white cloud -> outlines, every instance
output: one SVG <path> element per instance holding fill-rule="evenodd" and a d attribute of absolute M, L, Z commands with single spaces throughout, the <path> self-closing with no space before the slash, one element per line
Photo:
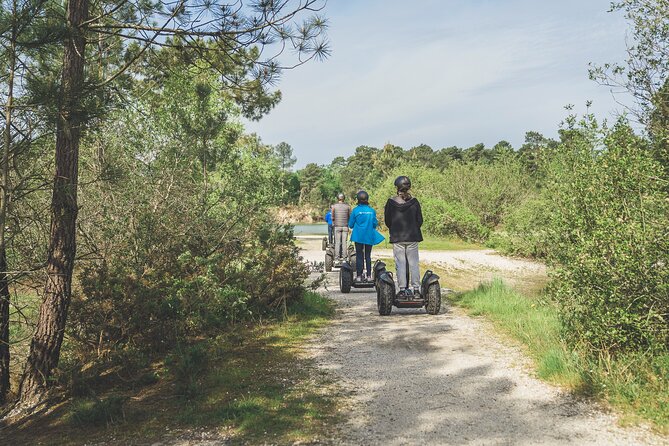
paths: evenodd
<path fill-rule="evenodd" d="M 504 138 L 519 146 L 526 131 L 534 129 L 553 136 L 565 112 L 562 107 L 570 102 L 579 105 L 590 99 L 595 99 L 595 111 L 605 114 L 616 106 L 608 92 L 587 79 L 587 62 L 621 60 L 623 56 L 625 25 L 620 17 L 606 13 L 609 1 L 591 0 L 587 6 L 574 0 L 537 2 L 525 0 L 494 1 L 417 1 L 410 10 L 403 1 L 371 1 L 359 2 L 330 0 L 332 58 L 323 63 L 313 63 L 286 73 L 280 87 L 284 94 L 283 102 L 263 121 L 247 126 L 269 143 L 287 142 L 293 145 L 300 166 L 310 162 L 326 163 L 338 155 L 348 156 L 361 144 L 380 146 L 387 142 L 409 147 L 422 143 L 431 144 L 435 149 L 451 145 L 469 146 L 482 141 L 490 145 Z"/>

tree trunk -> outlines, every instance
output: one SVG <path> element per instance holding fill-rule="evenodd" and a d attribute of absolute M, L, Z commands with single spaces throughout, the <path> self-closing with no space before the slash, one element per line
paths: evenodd
<path fill-rule="evenodd" d="M 54 182 L 51 209 L 50 242 L 47 263 L 47 279 L 37 325 L 32 341 L 30 351 L 20 389 L 20 403 L 25 404 L 39 399 L 49 387 L 51 373 L 58 363 L 71 295 L 72 275 L 76 251 L 76 224 L 77 212 L 78 153 L 81 130 L 82 113 L 80 99 L 84 78 L 84 67 L 85 41 L 81 24 L 87 20 L 89 0 L 69 0 L 67 12 L 69 35 L 64 46 L 61 92 L 60 97 L 61 103 L 57 125 Z"/>
<path fill-rule="evenodd" d="M 7 100 L 5 110 L 4 142 L 3 146 L 0 185 L 2 189 L 0 196 L 0 405 L 5 402 L 10 386 L 10 351 L 9 347 L 10 309 L 10 300 L 8 268 L 6 253 L 6 234 L 5 229 L 7 217 L 9 192 L 9 156 L 11 148 L 11 130 L 13 99 L 14 82 L 16 66 L 16 48 L 17 30 L 16 21 L 17 7 L 16 0 L 14 0 L 12 14 L 12 36 L 8 51 L 8 69 Z"/>

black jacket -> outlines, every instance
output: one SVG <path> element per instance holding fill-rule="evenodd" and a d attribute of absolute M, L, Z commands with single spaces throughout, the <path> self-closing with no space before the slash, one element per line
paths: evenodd
<path fill-rule="evenodd" d="M 390 243 L 403 242 L 419 242 L 423 240 L 421 228 L 423 221 L 422 213 L 420 203 L 415 197 L 405 202 L 400 202 L 396 201 L 398 197 L 395 197 L 388 200 L 384 209 L 384 215 L 385 225 L 389 228 L 390 234 Z"/>

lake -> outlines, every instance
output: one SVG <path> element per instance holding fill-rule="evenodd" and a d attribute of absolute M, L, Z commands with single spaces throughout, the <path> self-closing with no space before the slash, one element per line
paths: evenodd
<path fill-rule="evenodd" d="M 294 225 L 294 235 L 322 235 L 327 236 L 328 232 L 327 228 L 327 224 L 323 223 L 318 223 L 314 224 L 298 224 Z"/>

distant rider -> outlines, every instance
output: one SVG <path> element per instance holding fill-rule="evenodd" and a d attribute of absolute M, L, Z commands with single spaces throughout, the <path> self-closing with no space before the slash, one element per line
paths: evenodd
<path fill-rule="evenodd" d="M 401 295 L 408 296 L 420 293 L 420 277 L 418 243 L 423 240 L 421 229 L 423 218 L 419 201 L 410 194 L 411 182 L 407 176 L 399 176 L 394 183 L 397 190 L 397 196 L 390 198 L 387 202 L 384 209 L 384 219 L 390 233 L 390 241 L 393 245 L 393 253 L 397 271 L 397 277 Z M 410 274 L 410 284 L 407 280 L 407 269 Z"/>
<path fill-rule="evenodd" d="M 348 226 L 352 229 L 351 240 L 355 243 L 356 255 L 356 268 L 357 272 L 356 281 L 363 281 L 371 278 L 371 256 L 372 246 L 381 243 L 385 238 L 376 230 L 378 223 L 376 212 L 373 208 L 369 206 L 369 196 L 366 191 L 362 190 L 357 193 L 357 200 L 358 204 L 353 210 L 349 219 Z M 363 270 L 366 265 L 366 276 Z"/>
<path fill-rule="evenodd" d="M 342 261 L 347 250 L 346 245 L 349 230 L 348 223 L 351 211 L 351 207 L 344 202 L 345 197 L 343 193 L 339 193 L 337 197 L 338 201 L 332 207 L 332 218 L 334 229 L 335 259 Z"/>
<path fill-rule="evenodd" d="M 330 207 L 325 215 L 324 219 L 328 226 L 328 243 L 331 244 L 333 243 L 334 233 L 333 223 L 332 218 L 332 211 Z"/>

